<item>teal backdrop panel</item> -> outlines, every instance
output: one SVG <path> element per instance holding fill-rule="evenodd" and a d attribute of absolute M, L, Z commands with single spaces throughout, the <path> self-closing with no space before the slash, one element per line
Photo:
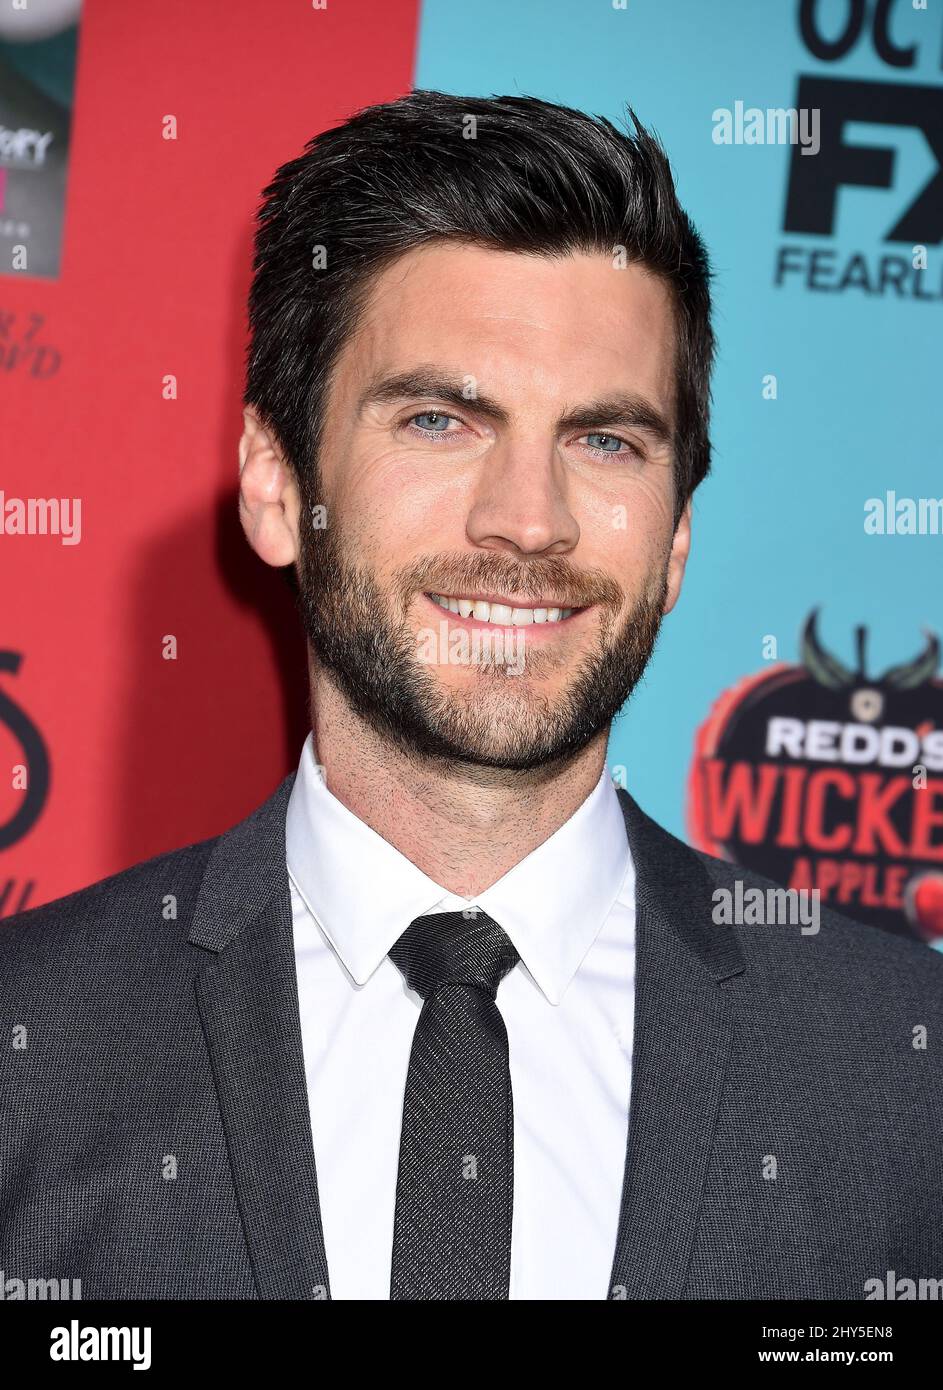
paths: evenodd
<path fill-rule="evenodd" d="M 627 103 L 660 135 L 672 160 L 681 200 L 706 240 L 712 257 L 719 356 L 714 383 L 714 470 L 695 497 L 693 551 L 681 603 L 666 621 L 650 671 L 614 728 L 608 758 L 646 809 L 675 833 L 788 878 L 784 863 L 748 847 L 749 829 L 716 824 L 731 786 L 714 785 L 713 826 L 698 825 L 689 790 L 696 739 L 715 702 L 747 677 L 791 675 L 786 692 L 764 706 L 807 727 L 810 718 L 870 728 L 840 748 L 792 749 L 793 765 L 806 769 L 809 790 L 829 761 L 855 778 L 884 778 L 854 792 L 833 771 L 798 815 L 815 855 L 858 865 L 842 871 L 841 910 L 905 931 L 902 882 L 924 875 L 924 925 L 935 919 L 943 936 L 943 784 L 933 778 L 943 767 L 936 744 L 893 745 L 867 760 L 884 727 L 911 724 L 919 741 L 943 725 L 943 693 L 930 652 L 917 695 L 905 707 L 881 676 L 926 654 L 924 630 L 943 630 L 943 541 L 939 504 L 943 496 L 940 326 L 943 289 L 943 4 L 936 0 L 919 9 L 909 0 L 882 7 L 859 0 L 720 0 L 579 0 L 424 0 L 415 85 L 474 95 L 531 94 L 621 121 Z M 756 778 L 766 753 L 742 719 L 743 701 L 705 737 L 710 747 L 726 746 L 726 776 L 737 759 L 753 762 Z M 816 608 L 820 646 L 846 669 L 837 694 L 801 663 L 800 633 Z M 897 925 L 878 910 L 882 888 L 855 880 L 866 861 L 896 860 Z M 931 786 L 892 796 L 894 827 L 878 801 L 889 776 L 920 777 L 910 766 L 924 767 Z M 795 133 L 817 152 L 803 155 L 764 114 L 792 108 L 808 114 Z M 793 814 L 780 798 L 765 821 L 765 838 L 790 839 L 782 818 Z M 723 143 L 725 112 L 737 142 Z"/>

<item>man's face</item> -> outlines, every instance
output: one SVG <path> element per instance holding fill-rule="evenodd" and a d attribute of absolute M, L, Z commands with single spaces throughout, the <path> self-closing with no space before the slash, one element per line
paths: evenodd
<path fill-rule="evenodd" d="M 602 735 L 644 671 L 662 617 L 676 599 L 687 551 L 688 514 L 675 533 L 672 455 L 674 320 L 667 287 L 639 266 L 617 270 L 604 254 L 547 259 L 439 242 L 402 256 L 376 279 L 358 328 L 339 355 L 325 407 L 317 480 L 303 499 L 298 570 L 306 630 L 323 668 L 362 717 L 406 749 L 468 764 L 523 770 L 574 754 Z M 326 526 L 316 524 L 311 504 L 326 507 Z M 431 595 L 459 601 L 445 610 Z"/>

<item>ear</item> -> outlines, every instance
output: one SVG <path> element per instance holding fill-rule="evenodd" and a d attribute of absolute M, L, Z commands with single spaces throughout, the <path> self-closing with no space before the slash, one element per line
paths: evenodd
<path fill-rule="evenodd" d="M 240 519 L 249 544 L 262 560 L 276 568 L 294 564 L 299 552 L 300 495 L 292 470 L 283 457 L 274 437 L 261 423 L 252 406 L 243 411 L 244 427 L 239 446 L 240 486 Z"/>
<path fill-rule="evenodd" d="M 667 581 L 667 595 L 664 608 L 666 614 L 672 610 L 678 600 L 691 545 L 691 500 L 689 499 L 682 513 L 674 534 L 669 559 Z"/>

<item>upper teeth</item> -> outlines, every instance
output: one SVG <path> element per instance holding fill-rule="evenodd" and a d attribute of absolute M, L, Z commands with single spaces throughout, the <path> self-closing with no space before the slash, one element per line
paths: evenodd
<path fill-rule="evenodd" d="M 547 607 L 525 608 L 473 599 L 431 594 L 431 598 L 442 607 L 451 612 L 466 618 L 473 617 L 477 620 L 503 625 L 527 625 L 533 623 L 557 622 L 570 616 L 575 610 L 571 608 Z"/>

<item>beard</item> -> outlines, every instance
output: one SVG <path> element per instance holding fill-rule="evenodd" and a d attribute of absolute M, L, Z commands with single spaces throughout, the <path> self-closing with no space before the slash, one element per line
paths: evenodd
<path fill-rule="evenodd" d="M 311 520 L 312 507 L 303 502 L 298 571 L 299 606 L 304 630 L 319 664 L 354 712 L 381 737 L 392 741 L 408 756 L 521 772 L 569 761 L 607 729 L 642 677 L 655 646 L 667 595 L 668 556 L 650 575 L 643 593 L 616 623 L 626 601 L 621 587 L 602 571 L 577 571 L 558 556 L 522 562 L 496 552 L 447 557 L 423 557 L 395 574 L 391 588 L 381 588 L 372 572 L 348 559 L 337 523 L 317 530 Z M 597 634 L 562 688 L 548 695 L 538 679 L 565 663 L 565 640 L 527 645 L 527 627 L 519 628 L 526 651 L 526 671 L 513 678 L 499 663 L 475 662 L 475 678 L 464 690 L 446 686 L 417 655 L 417 634 L 408 621 L 409 604 L 421 593 L 473 593 L 477 591 L 521 594 L 536 601 L 546 594 L 568 595 L 561 607 L 597 606 Z"/>

